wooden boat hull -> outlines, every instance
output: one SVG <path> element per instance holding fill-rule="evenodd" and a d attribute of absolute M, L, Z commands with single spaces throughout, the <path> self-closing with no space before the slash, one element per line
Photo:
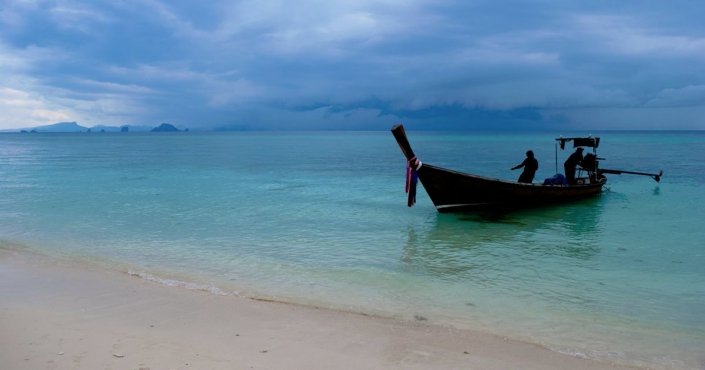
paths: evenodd
<path fill-rule="evenodd" d="M 603 179 L 598 183 L 571 186 L 557 185 L 527 184 L 484 177 L 455 171 L 423 163 L 417 172 L 421 183 L 439 212 L 466 212 L 488 210 L 507 210 L 569 202 L 598 195 L 607 181 Z"/>
<path fill-rule="evenodd" d="M 602 175 L 597 182 L 594 178 L 592 183 L 588 183 L 588 179 L 583 179 L 586 183 L 575 185 L 550 185 L 521 183 L 485 177 L 451 170 L 419 162 L 409 143 L 403 125 L 396 125 L 391 130 L 409 164 L 414 168 L 419 179 L 439 212 L 466 212 L 487 210 L 496 211 L 501 211 L 575 201 L 599 194 L 606 182 L 606 178 Z M 414 202 L 410 200 L 408 204 L 412 206 Z"/>

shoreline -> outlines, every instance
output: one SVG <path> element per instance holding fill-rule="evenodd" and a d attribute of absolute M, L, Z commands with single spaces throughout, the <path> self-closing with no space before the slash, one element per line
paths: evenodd
<path fill-rule="evenodd" d="M 635 369 L 629 366 L 575 357 L 555 352 L 535 344 L 512 340 L 486 333 L 440 326 L 421 321 L 407 321 L 232 295 L 219 295 L 205 291 L 172 287 L 122 273 L 31 254 L 13 250 L 0 249 L 0 357 L 4 367 L 15 369 L 84 369 L 107 368 L 164 369 L 212 368 L 216 369 L 249 368 L 270 369 L 315 368 L 338 369 L 362 368 L 369 369 L 509 369 Z"/>

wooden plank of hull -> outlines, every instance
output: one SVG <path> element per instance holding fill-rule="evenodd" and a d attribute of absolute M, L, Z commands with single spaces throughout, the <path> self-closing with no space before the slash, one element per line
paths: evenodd
<path fill-rule="evenodd" d="M 573 201 L 579 199 L 599 194 L 606 180 L 592 184 L 567 186 L 534 184 L 526 184 L 468 174 L 426 164 L 423 164 L 418 173 L 421 182 L 439 212 L 456 212 L 489 209 L 512 209 Z"/>

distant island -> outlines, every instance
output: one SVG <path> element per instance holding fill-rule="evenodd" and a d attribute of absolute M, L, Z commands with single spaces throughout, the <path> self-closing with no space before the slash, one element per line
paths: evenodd
<path fill-rule="evenodd" d="M 0 132 L 40 133 L 104 133 L 113 132 L 117 133 L 140 132 L 189 132 L 188 128 L 182 130 L 169 123 L 163 123 L 156 127 L 141 125 L 123 125 L 119 126 L 97 125 L 90 127 L 83 126 L 75 122 L 61 122 L 53 124 L 19 129 L 0 130 Z"/>
<path fill-rule="evenodd" d="M 152 129 L 151 132 L 178 132 L 181 131 L 174 126 L 168 123 L 163 123 L 160 125 Z"/>

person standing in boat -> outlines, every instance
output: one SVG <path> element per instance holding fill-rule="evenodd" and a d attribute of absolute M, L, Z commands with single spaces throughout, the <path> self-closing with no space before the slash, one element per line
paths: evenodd
<path fill-rule="evenodd" d="M 565 175 L 567 181 L 569 185 L 575 185 L 575 173 L 577 165 L 582 161 L 583 157 L 583 147 L 578 147 L 568 158 L 564 163 L 564 167 Z"/>
<path fill-rule="evenodd" d="M 538 161 L 534 158 L 534 154 L 532 150 L 528 150 L 526 153 L 526 159 L 521 163 L 516 166 L 512 167 L 511 170 L 515 170 L 523 167 L 524 169 L 519 177 L 518 182 L 523 183 L 532 183 L 536 172 L 538 168 Z"/>

